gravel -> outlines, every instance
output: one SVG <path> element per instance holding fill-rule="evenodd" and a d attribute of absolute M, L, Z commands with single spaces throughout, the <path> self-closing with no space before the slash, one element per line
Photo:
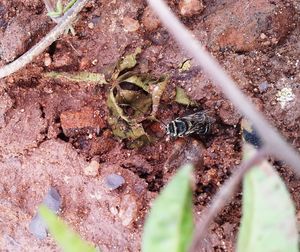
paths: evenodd
<path fill-rule="evenodd" d="M 110 189 L 110 190 L 114 190 L 122 186 L 125 182 L 124 178 L 122 176 L 115 174 L 111 174 L 107 176 L 106 175 L 105 181 L 106 187 Z"/>
<path fill-rule="evenodd" d="M 44 222 L 40 215 L 37 213 L 33 218 L 30 223 L 29 226 L 29 230 L 36 238 L 40 239 L 44 239 L 46 238 L 48 233 L 46 224 Z M 62 203 L 61 197 L 58 192 L 54 187 L 51 187 L 45 197 L 42 203 L 43 204 L 56 214 L 58 213 L 61 207 Z"/>

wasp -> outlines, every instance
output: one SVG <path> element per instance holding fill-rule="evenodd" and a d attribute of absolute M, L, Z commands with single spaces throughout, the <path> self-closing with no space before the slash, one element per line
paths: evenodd
<path fill-rule="evenodd" d="M 194 134 L 196 135 L 203 136 L 210 132 L 211 120 L 206 114 L 204 111 L 200 111 L 183 117 L 179 117 L 172 121 L 166 125 L 166 134 L 171 136 L 172 137 L 179 137 L 186 136 Z"/>

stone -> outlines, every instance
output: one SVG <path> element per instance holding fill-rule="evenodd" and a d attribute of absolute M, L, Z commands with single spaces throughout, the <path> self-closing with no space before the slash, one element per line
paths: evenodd
<path fill-rule="evenodd" d="M 29 226 L 29 230 L 36 238 L 40 239 L 44 239 L 46 238 L 48 233 L 46 224 L 45 223 L 41 216 L 40 216 L 38 212 L 33 218 L 30 223 Z M 61 207 L 62 203 L 61 197 L 58 192 L 54 187 L 51 187 L 45 196 L 43 203 L 45 206 L 56 214 L 58 213 Z"/>
<path fill-rule="evenodd" d="M 51 187 L 48 192 L 45 196 L 44 201 L 43 199 L 43 204 L 49 208 L 51 210 L 56 213 L 58 213 L 62 205 L 62 201 L 61 197 L 58 192 L 54 187 Z"/>
<path fill-rule="evenodd" d="M 203 11 L 204 7 L 202 0 L 180 0 L 179 5 L 179 10 L 181 15 L 189 17 L 194 15 L 199 14 Z"/>
<path fill-rule="evenodd" d="M 29 225 L 29 229 L 30 233 L 32 233 L 36 238 L 41 239 L 45 239 L 47 236 L 47 229 L 46 225 L 42 219 L 39 214 L 36 214 L 33 218 Z"/>
<path fill-rule="evenodd" d="M 122 222 L 122 224 L 123 226 L 127 226 L 131 224 L 136 217 L 137 213 L 137 205 L 136 201 L 134 197 L 130 195 L 125 195 L 122 199 L 122 201 L 120 205 L 120 210 L 118 215 Z"/>
<path fill-rule="evenodd" d="M 52 60 L 49 54 L 47 53 L 46 52 L 44 59 L 44 65 L 47 67 L 51 65 L 52 61 Z"/>
<path fill-rule="evenodd" d="M 268 87 L 269 87 L 269 83 L 265 81 L 263 82 L 261 82 L 258 86 L 259 91 L 262 93 L 266 91 L 267 91 Z"/>
<path fill-rule="evenodd" d="M 217 50 L 229 48 L 239 52 L 256 50 L 267 46 L 271 44 L 270 42 L 275 43 L 284 39 L 293 28 L 293 21 L 295 18 L 295 11 L 292 6 L 287 7 L 278 0 L 275 5 L 271 1 L 259 0 L 252 1 L 243 0 L 239 1 L 230 1 L 224 5 L 221 5 L 215 12 L 208 16 L 204 23 L 207 31 L 211 31 L 208 35 L 209 47 L 214 50 Z"/>
<path fill-rule="evenodd" d="M 108 189 L 113 190 L 114 190 L 120 187 L 125 183 L 125 179 L 121 176 L 117 174 L 111 174 L 105 177 L 105 184 Z"/>
<path fill-rule="evenodd" d="M 64 134 L 69 137 L 75 135 L 73 134 L 78 134 L 78 130 L 83 131 L 83 133 L 99 132 L 99 129 L 106 127 L 106 123 L 105 119 L 101 117 L 101 114 L 99 110 L 94 109 L 90 107 L 84 107 L 79 110 L 70 110 L 62 112 L 61 117 L 60 115 L 62 129 L 63 129 Z"/>
<path fill-rule="evenodd" d="M 146 30 L 149 31 L 155 31 L 160 25 L 160 21 L 159 19 L 148 5 L 144 11 L 142 18 L 142 23 Z"/>
<path fill-rule="evenodd" d="M 128 17 L 124 17 L 123 20 L 123 22 L 124 30 L 128 32 L 135 32 L 139 29 L 140 25 L 138 21 L 132 18 Z"/>
<path fill-rule="evenodd" d="M 98 163 L 96 160 L 92 160 L 89 165 L 84 168 L 84 174 L 87 176 L 96 177 L 98 175 L 98 171 L 100 167 L 99 161 Z"/>

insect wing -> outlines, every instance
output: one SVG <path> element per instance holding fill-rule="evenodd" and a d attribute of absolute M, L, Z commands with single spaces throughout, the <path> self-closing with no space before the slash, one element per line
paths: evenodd
<path fill-rule="evenodd" d="M 192 114 L 182 117 L 177 118 L 169 123 L 166 128 L 166 130 L 167 134 L 173 137 L 178 137 L 192 135 L 190 134 L 204 135 L 208 133 L 210 129 L 210 124 L 211 122 L 209 117 L 203 112 L 197 112 L 193 114 Z"/>
<path fill-rule="evenodd" d="M 192 114 L 182 118 L 183 119 L 187 121 L 189 126 L 188 130 L 185 133 L 185 135 L 195 134 L 200 135 L 204 135 L 208 133 L 210 129 L 210 121 L 209 119 L 204 112 L 198 112 L 193 114 Z"/>

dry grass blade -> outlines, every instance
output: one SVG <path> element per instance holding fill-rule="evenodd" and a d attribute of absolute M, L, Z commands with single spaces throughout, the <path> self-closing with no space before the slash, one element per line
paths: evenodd
<path fill-rule="evenodd" d="M 22 68 L 29 63 L 55 41 L 56 41 L 59 36 L 64 33 L 65 29 L 69 27 L 69 26 L 75 19 L 77 15 L 82 9 L 89 0 L 78 0 L 71 9 L 69 9 L 61 19 L 60 23 L 44 37 L 41 41 L 28 51 L 17 59 L 11 63 L 1 68 L 0 69 L 0 79 L 6 77 Z"/>
<path fill-rule="evenodd" d="M 243 115 L 251 121 L 261 137 L 265 145 L 269 148 L 270 152 L 278 158 L 284 160 L 300 175 L 300 158 L 298 154 L 266 120 L 262 114 L 253 106 L 249 100 L 236 86 L 235 82 L 228 76 L 215 59 L 210 56 L 210 55 L 184 26 L 176 17 L 162 0 L 148 0 L 149 4 L 160 18 L 162 22 L 168 29 L 170 33 L 174 36 L 177 41 L 199 64 L 202 68 L 214 82 L 217 85 L 221 88 L 223 92 Z"/>

